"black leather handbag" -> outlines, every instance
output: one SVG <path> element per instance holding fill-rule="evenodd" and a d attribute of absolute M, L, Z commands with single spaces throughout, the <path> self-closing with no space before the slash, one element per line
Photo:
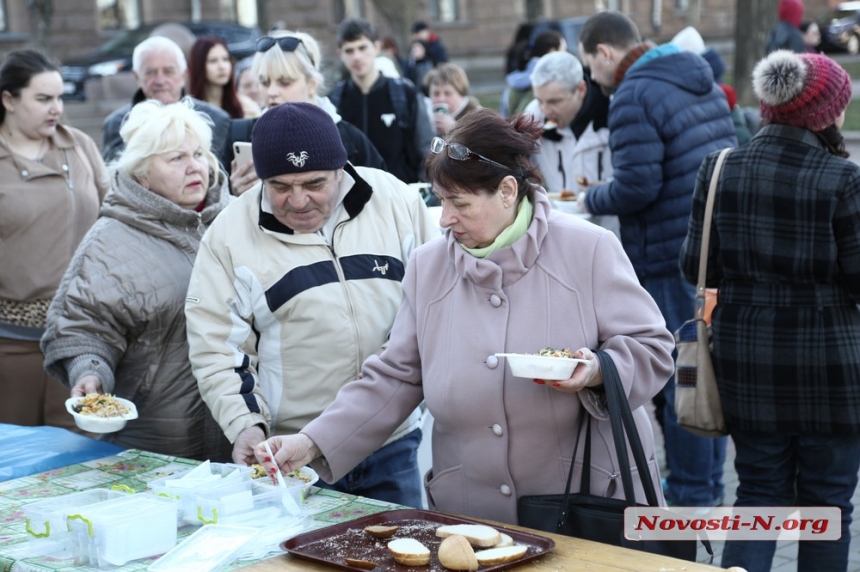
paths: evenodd
<path fill-rule="evenodd" d="M 599 350 L 596 354 L 600 364 L 605 390 L 614 443 L 618 459 L 625 499 L 611 499 L 590 494 L 591 428 L 590 415 L 582 409 L 574 452 L 564 494 L 525 496 L 518 500 L 518 522 L 521 526 L 691 561 L 696 561 L 697 545 L 696 540 L 634 541 L 624 537 L 624 509 L 631 506 L 645 506 L 636 503 L 632 477 L 625 439 L 626 435 L 646 496 L 648 506 L 658 507 L 657 497 L 640 438 L 616 368 L 610 356 L 605 352 Z M 580 493 L 570 493 L 577 450 L 585 417 L 589 417 L 584 444 L 582 481 Z M 713 554 L 709 541 L 702 539 L 702 543 L 713 560 Z"/>

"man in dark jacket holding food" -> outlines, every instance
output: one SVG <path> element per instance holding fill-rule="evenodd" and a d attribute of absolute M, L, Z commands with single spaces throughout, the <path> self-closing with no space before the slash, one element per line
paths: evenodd
<path fill-rule="evenodd" d="M 615 92 L 609 108 L 609 143 L 613 159 L 614 179 L 607 184 L 590 187 L 579 202 L 586 211 L 597 215 L 618 214 L 622 242 L 641 282 L 659 305 L 670 331 L 674 331 L 694 313 L 694 288 L 683 279 L 679 267 L 679 251 L 686 235 L 697 172 L 705 156 L 715 150 L 736 146 L 733 124 L 725 96 L 716 84 L 707 61 L 670 43 L 658 47 L 642 42 L 634 21 L 620 12 L 606 11 L 592 16 L 581 30 L 579 51 L 595 82 Z M 678 427 L 674 407 L 674 379 L 670 379 L 663 391 L 665 397 L 664 430 L 668 469 L 666 496 L 668 503 L 683 506 L 711 506 L 721 504 L 723 493 L 722 467 L 725 455 L 725 439 L 700 438 Z"/>

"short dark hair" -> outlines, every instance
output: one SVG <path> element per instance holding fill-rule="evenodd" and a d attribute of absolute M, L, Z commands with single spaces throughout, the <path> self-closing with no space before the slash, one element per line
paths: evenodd
<path fill-rule="evenodd" d="M 373 42 L 379 41 L 379 36 L 377 30 L 370 22 L 361 18 L 346 19 L 338 26 L 337 33 L 337 46 L 341 47 L 343 43 L 356 41 L 364 37 Z"/>
<path fill-rule="evenodd" d="M 459 119 L 446 137 L 447 143 L 460 143 L 473 152 L 504 165 L 514 172 L 518 183 L 518 198 L 532 195 L 535 185 L 532 183 L 541 179 L 530 158 L 537 150 L 542 131 L 541 123 L 528 114 L 504 119 L 496 112 L 487 108 L 479 108 Z M 502 179 L 511 173 L 499 167 L 482 161 L 461 161 L 449 159 L 446 149 L 437 154 L 428 153 L 425 165 L 428 180 L 443 187 L 473 194 L 493 194 Z"/>
<path fill-rule="evenodd" d="M 564 38 L 562 34 L 555 30 L 546 30 L 536 36 L 530 51 L 530 57 L 535 58 L 539 58 L 554 50 L 560 50 Z"/>
<path fill-rule="evenodd" d="M 607 10 L 594 15 L 585 22 L 579 36 L 579 41 L 584 52 L 591 55 L 596 53 L 597 44 L 606 44 L 621 49 L 627 49 L 641 43 L 641 37 L 635 22 L 622 12 Z"/>
<path fill-rule="evenodd" d="M 46 55 L 38 51 L 30 49 L 24 49 L 10 52 L 6 57 L 0 69 L 0 94 L 5 91 L 9 92 L 13 97 L 19 97 L 23 88 L 28 87 L 33 77 L 44 72 L 55 72 L 60 73 L 60 66 Z M 5 120 L 5 107 L 0 103 L 0 124 Z"/>
<path fill-rule="evenodd" d="M 414 22 L 411 29 L 412 33 L 415 33 L 428 29 L 428 25 L 425 21 L 421 20 Z"/>

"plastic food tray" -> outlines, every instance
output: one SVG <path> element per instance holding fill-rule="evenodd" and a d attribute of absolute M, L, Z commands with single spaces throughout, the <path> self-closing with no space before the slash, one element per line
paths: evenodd
<path fill-rule="evenodd" d="M 23 511 L 26 519 L 25 526 L 31 548 L 37 553 L 47 555 L 54 555 L 71 550 L 71 536 L 67 526 L 67 517 L 72 514 L 76 514 L 86 507 L 109 500 L 127 496 L 127 493 L 108 489 L 94 489 L 69 494 L 32 503 L 23 507 Z"/>
<path fill-rule="evenodd" d="M 291 494 L 300 506 L 304 484 L 300 483 L 286 490 L 279 487 L 268 486 L 252 480 L 220 486 L 197 494 L 195 514 L 199 524 L 227 524 L 231 525 L 259 527 L 272 520 L 288 514 L 281 499 L 286 494 Z"/>
<path fill-rule="evenodd" d="M 259 530 L 252 528 L 218 525 L 206 525 L 184 540 L 169 552 L 160 558 L 147 569 L 151 572 L 210 572 L 221 570 L 232 562 L 243 549 L 249 541 L 259 534 Z"/>
<path fill-rule="evenodd" d="M 73 547 L 76 563 L 102 567 L 123 565 L 132 560 L 163 554 L 175 546 L 177 538 L 177 515 L 178 501 L 148 494 L 134 494 L 85 507 L 66 519 L 73 536 Z"/>
<path fill-rule="evenodd" d="M 181 525 L 197 525 L 201 524 L 197 514 L 196 494 L 229 484 L 249 481 L 253 470 L 251 467 L 229 463 L 213 463 L 208 464 L 210 476 L 216 476 L 221 477 L 210 482 L 196 485 L 192 488 L 181 486 L 181 480 L 194 470 L 201 470 L 199 466 L 148 482 L 148 487 L 153 494 L 179 500 L 179 518 Z M 224 480 L 229 475 L 233 475 L 230 479 Z"/>
<path fill-rule="evenodd" d="M 378 513 L 298 535 L 281 543 L 281 548 L 296 557 L 346 570 L 363 571 L 360 567 L 347 565 L 343 558 L 351 558 L 376 562 L 373 572 L 414 572 L 419 569 L 423 572 L 448 572 L 437 559 L 438 547 L 442 539 L 435 536 L 437 526 L 453 524 L 487 524 L 479 521 L 432 511 L 416 509 L 404 509 Z M 497 530 L 510 536 L 516 544 L 528 545 L 527 555 L 511 562 L 480 568 L 480 572 L 488 572 L 507 569 L 538 558 L 555 548 L 555 542 L 549 538 L 501 526 L 489 525 Z M 395 562 L 387 548 L 387 542 L 399 538 L 413 538 L 421 542 L 431 550 L 430 566 L 413 567 L 402 565 Z M 362 530 L 369 525 L 388 525 L 400 527 L 393 537 L 381 539 L 372 537 Z"/>

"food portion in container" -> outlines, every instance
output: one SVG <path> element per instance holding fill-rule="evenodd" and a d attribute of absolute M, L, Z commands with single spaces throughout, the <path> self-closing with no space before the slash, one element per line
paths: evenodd
<path fill-rule="evenodd" d="M 562 349 L 557 349 L 549 347 L 545 347 L 538 351 L 535 355 L 548 357 L 567 358 L 574 358 L 573 352 L 566 348 Z"/>
<path fill-rule="evenodd" d="M 103 418 L 120 417 L 127 415 L 131 412 L 130 408 L 123 403 L 114 396 L 110 394 L 105 394 L 91 393 L 80 399 L 72 408 L 78 414 Z"/>
<path fill-rule="evenodd" d="M 82 397 L 70 397 L 65 403 L 67 411 L 74 417 L 76 425 L 83 430 L 95 433 L 110 433 L 119 431 L 124 428 L 127 422 L 138 418 L 138 412 L 133 402 L 108 394 L 99 394 L 93 393 Z"/>

